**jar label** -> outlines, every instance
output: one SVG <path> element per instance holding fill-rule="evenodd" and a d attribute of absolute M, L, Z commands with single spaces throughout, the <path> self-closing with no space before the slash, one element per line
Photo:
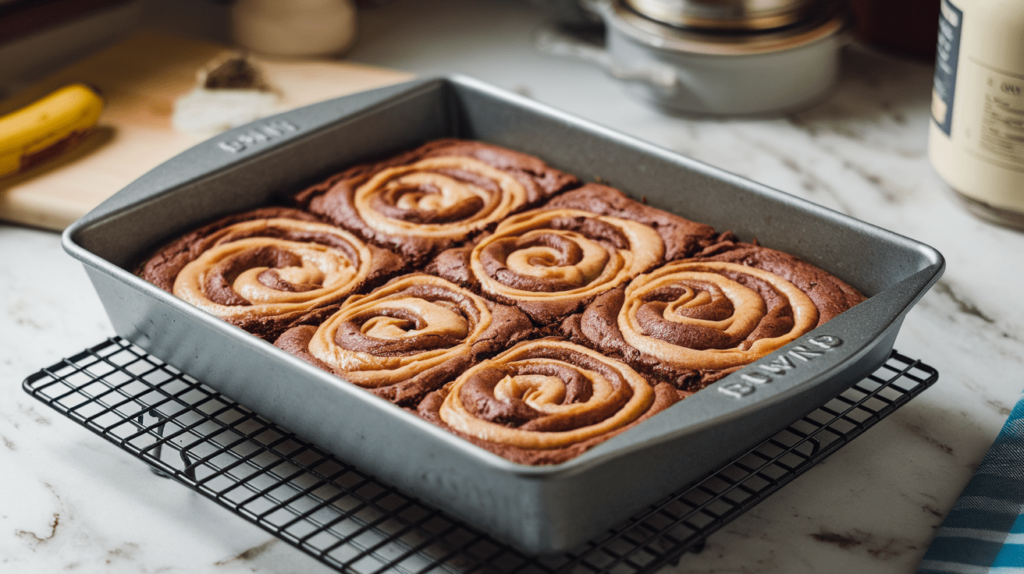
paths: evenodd
<path fill-rule="evenodd" d="M 976 106 L 980 107 L 980 114 L 977 137 L 967 136 L 967 149 L 978 156 L 1009 169 L 1020 171 L 1024 164 L 1024 75 L 1011 74 L 991 68 L 978 62 L 970 62 L 979 68 L 978 72 L 970 74 L 972 82 L 981 82 L 984 87 L 981 91 L 982 100 L 971 104 L 972 109 Z"/>
<path fill-rule="evenodd" d="M 933 119 L 942 131 L 950 136 L 953 112 L 953 102 L 957 73 L 961 34 L 963 26 L 963 13 L 948 0 L 941 0 L 936 65 L 933 87 L 932 114 Z"/>

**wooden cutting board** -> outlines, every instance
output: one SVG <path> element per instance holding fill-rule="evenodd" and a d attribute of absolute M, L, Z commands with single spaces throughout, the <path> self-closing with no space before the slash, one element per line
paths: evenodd
<path fill-rule="evenodd" d="M 0 180 L 0 219 L 59 231 L 153 167 L 199 142 L 204 138 L 176 131 L 170 123 L 175 100 L 195 87 L 197 70 L 230 48 L 212 43 L 152 33 L 143 33 L 93 55 L 45 79 L 13 97 L 0 102 L 0 115 L 16 109 L 70 82 L 86 82 L 101 88 L 107 104 L 96 130 L 87 139 L 67 153 L 26 172 Z M 409 73 L 364 66 L 341 61 L 273 60 L 253 58 L 280 94 L 280 111 L 351 93 L 397 83 L 413 78 Z"/>

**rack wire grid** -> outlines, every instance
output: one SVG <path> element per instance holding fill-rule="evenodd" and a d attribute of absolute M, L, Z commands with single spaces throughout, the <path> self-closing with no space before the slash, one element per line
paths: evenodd
<path fill-rule="evenodd" d="M 157 474 L 174 479 L 339 571 L 366 574 L 379 572 L 518 573 L 604 572 L 629 574 L 652 572 L 668 564 L 677 564 L 686 551 L 700 551 L 706 538 L 930 387 L 939 378 L 936 369 L 893 351 L 884 366 L 823 406 L 705 478 L 676 492 L 576 551 L 557 556 L 531 557 L 401 492 L 307 442 L 117 336 L 28 377 L 22 385 L 29 394 L 150 465 Z"/>

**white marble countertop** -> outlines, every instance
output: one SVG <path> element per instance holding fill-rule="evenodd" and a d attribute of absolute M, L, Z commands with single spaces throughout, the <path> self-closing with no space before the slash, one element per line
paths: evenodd
<path fill-rule="evenodd" d="M 895 347 L 938 368 L 942 376 L 933 388 L 712 537 L 700 554 L 688 554 L 670 573 L 913 572 L 942 519 L 972 475 L 1024 387 L 1024 305 L 1019 305 L 1024 235 L 977 220 L 964 211 L 927 163 L 926 140 L 932 67 L 856 49 L 847 52 L 841 84 L 831 99 L 809 112 L 774 120 L 721 120 L 666 117 L 627 97 L 621 86 L 593 67 L 540 54 L 532 47 L 532 34 L 544 23 L 546 15 L 520 2 L 469 0 L 401 1 L 361 14 L 362 36 L 350 59 L 428 74 L 461 72 L 522 93 L 540 101 L 932 245 L 947 257 L 946 275 L 908 316 Z M 80 265 L 62 253 L 57 234 L 0 223 L 0 572 L 329 572 L 328 568 L 175 483 L 155 477 L 144 465 L 25 395 L 19 384 L 27 375 L 114 333 Z M 223 7 L 211 5 L 192 28 L 157 10 L 151 22 L 208 36 L 223 33 Z"/>

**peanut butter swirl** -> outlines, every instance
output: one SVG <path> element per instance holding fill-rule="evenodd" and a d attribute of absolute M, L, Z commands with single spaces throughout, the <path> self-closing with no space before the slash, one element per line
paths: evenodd
<path fill-rule="evenodd" d="M 367 388 L 376 388 L 399 383 L 453 359 L 475 355 L 474 346 L 488 331 L 493 319 L 492 311 L 484 299 L 443 279 L 419 274 L 399 278 L 365 296 L 353 296 L 317 329 L 307 347 L 311 355 L 355 384 Z"/>
<path fill-rule="evenodd" d="M 366 224 L 375 231 L 394 236 L 412 236 L 439 239 L 461 239 L 498 221 L 527 203 L 527 190 L 516 178 L 481 161 L 469 157 L 443 156 L 424 159 L 411 164 L 381 170 L 355 191 L 354 200 L 355 209 Z"/>
<path fill-rule="evenodd" d="M 670 264 L 634 279 L 626 289 L 624 302 L 617 318 L 618 328 L 627 343 L 641 352 L 677 367 L 692 369 L 727 369 L 744 365 L 768 354 L 813 329 L 818 323 L 818 312 L 812 300 L 800 289 L 782 277 L 761 269 L 727 262 L 682 262 Z"/>
<path fill-rule="evenodd" d="M 656 231 L 645 224 L 612 216 L 603 216 L 580 210 L 557 209 L 527 212 L 508 218 L 499 225 L 494 234 L 481 241 L 470 254 L 470 268 L 482 291 L 500 300 L 516 304 L 537 320 L 548 321 L 587 303 L 596 296 L 625 282 L 645 271 L 660 261 L 664 254 L 664 243 Z"/>
<path fill-rule="evenodd" d="M 371 250 L 352 234 L 330 225 L 287 218 L 271 218 L 246 221 L 223 227 L 204 239 L 207 249 L 180 270 L 173 282 L 173 294 L 203 310 L 228 320 L 261 317 L 281 317 L 298 316 L 312 309 L 337 302 L 349 294 L 365 280 L 371 268 Z"/>
<path fill-rule="evenodd" d="M 494 358 L 474 366 L 444 389 L 448 393 L 439 409 L 440 419 L 454 429 L 470 436 L 497 444 L 529 449 L 556 449 L 576 444 L 625 427 L 645 414 L 655 402 L 655 392 L 645 379 L 628 366 L 581 346 L 558 340 L 540 340 L 522 343 Z"/>

